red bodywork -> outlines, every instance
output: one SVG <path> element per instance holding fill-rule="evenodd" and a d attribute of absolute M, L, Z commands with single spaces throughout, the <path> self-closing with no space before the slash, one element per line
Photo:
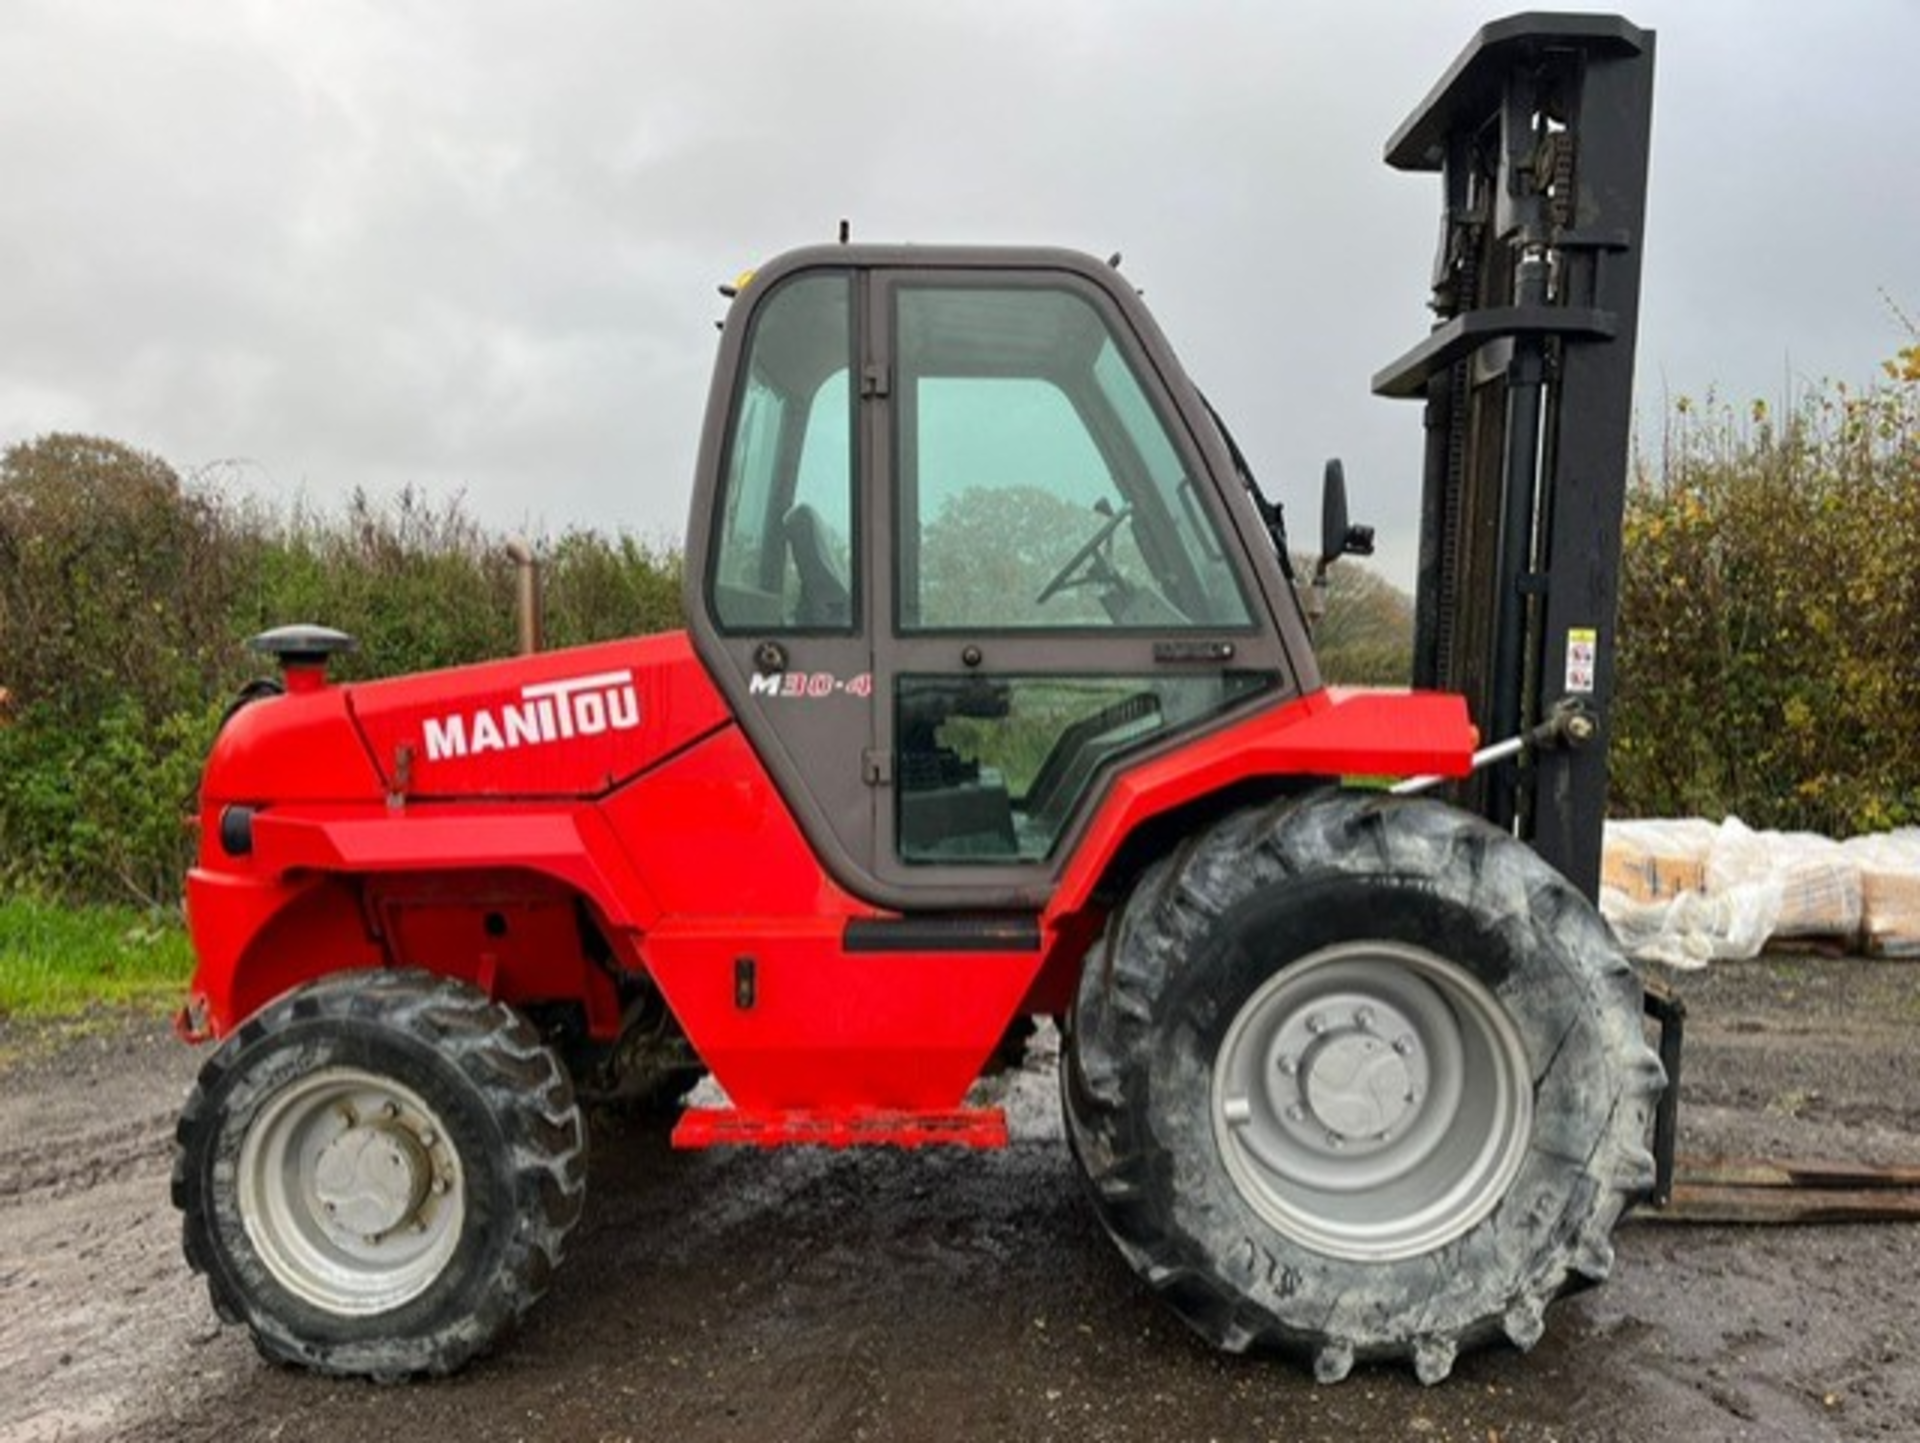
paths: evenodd
<path fill-rule="evenodd" d="M 594 1038 L 618 1033 L 620 970 L 649 977 L 740 1113 L 784 1120 L 756 1140 L 861 1140 L 850 1120 L 901 1116 L 969 1131 L 957 1104 L 1017 1013 L 1063 1011 L 1084 952 L 1105 919 L 1096 886 L 1128 838 L 1156 816 L 1252 779 L 1467 772 L 1475 737 L 1459 697 L 1425 693 L 1321 692 L 1274 707 L 1124 771 L 1107 790 L 1039 919 L 1039 947 L 1008 951 L 849 951 L 848 922 L 892 915 L 857 898 L 827 874 L 680 632 L 363 685 L 310 688 L 242 708 L 219 737 L 203 783 L 200 863 L 188 877 L 188 909 L 199 960 L 184 1030 L 220 1037 L 283 991 L 339 969 L 404 964 L 467 980 L 509 1003 L 578 1002 Z M 705 1114 L 692 1141 L 742 1140 Z"/>

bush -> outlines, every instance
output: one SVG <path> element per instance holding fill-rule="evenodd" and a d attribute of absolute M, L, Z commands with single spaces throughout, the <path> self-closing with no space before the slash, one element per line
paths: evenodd
<path fill-rule="evenodd" d="M 188 826 L 200 768 L 224 707 L 216 700 L 150 720 L 133 700 L 123 697 L 83 725 L 71 725 L 50 709 L 30 709 L 0 733 L 0 882 L 7 890 L 59 897 L 132 901 L 148 907 L 171 905 L 191 857 L 193 838 Z"/>
<path fill-rule="evenodd" d="M 1628 497 L 1613 765 L 1614 810 L 1625 815 L 1738 815 L 1755 826 L 1852 834 L 1920 820 L 1920 671 L 1913 658 L 1920 626 L 1920 387 L 1894 373 L 1891 386 L 1859 393 L 1837 384 L 1818 389 L 1779 422 L 1758 404 L 1739 417 L 1724 405 L 1678 402 L 1669 418 L 1657 467 L 1641 462 Z"/>
<path fill-rule="evenodd" d="M 677 629 L 684 624 L 681 598 L 682 560 L 678 550 L 651 547 L 625 532 L 613 536 L 577 529 L 563 534 L 548 550 L 544 560 L 546 644 L 558 647 Z"/>
<path fill-rule="evenodd" d="M 299 509 L 265 537 L 256 584 L 246 616 L 231 632 L 237 637 L 294 621 L 317 622 L 354 635 L 359 649 L 339 661 L 337 673 L 347 679 L 401 674 L 466 663 L 509 653 L 514 645 L 512 570 L 499 541 L 467 514 L 458 498 L 433 506 L 418 492 L 408 488 L 384 506 L 355 491 L 341 516 Z"/>
<path fill-rule="evenodd" d="M 98 438 L 56 435 L 9 448 L 0 458 L 0 662 L 15 703 L 74 723 L 128 700 L 149 716 L 161 716 L 223 684 L 227 615 L 248 550 L 215 504 L 186 493 L 175 471 L 156 456 Z"/>

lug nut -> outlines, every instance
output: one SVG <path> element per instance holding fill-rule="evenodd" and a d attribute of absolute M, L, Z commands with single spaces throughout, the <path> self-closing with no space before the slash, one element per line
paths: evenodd
<path fill-rule="evenodd" d="M 1305 1026 L 1308 1032 L 1315 1035 L 1325 1032 L 1326 1024 L 1323 1018 L 1317 1013 L 1307 1015 Z"/>
<path fill-rule="evenodd" d="M 1403 1034 L 1394 1041 L 1393 1046 L 1395 1053 L 1404 1057 L 1412 1054 L 1415 1046 L 1413 1038 L 1410 1034 Z"/>
<path fill-rule="evenodd" d="M 1286 1108 L 1286 1117 L 1291 1121 L 1297 1123 L 1303 1122 L 1305 1118 L 1305 1112 L 1303 1107 L 1296 1103 Z"/>
<path fill-rule="evenodd" d="M 1375 1019 L 1375 1015 L 1372 1009 L 1366 1006 L 1361 1006 L 1356 1009 L 1353 1015 L 1353 1024 L 1357 1029 L 1365 1031 L 1370 1029 Z"/>
<path fill-rule="evenodd" d="M 1278 1061 L 1278 1069 L 1283 1075 L 1290 1076 L 1296 1075 L 1298 1071 L 1298 1061 L 1293 1055 L 1289 1054 L 1281 1057 Z"/>

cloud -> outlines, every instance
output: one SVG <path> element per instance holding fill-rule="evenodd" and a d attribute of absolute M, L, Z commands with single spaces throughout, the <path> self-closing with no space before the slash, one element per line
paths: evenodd
<path fill-rule="evenodd" d="M 741 4 L 721 9 L 576 0 L 551 5 L 213 0 L 191 6 L 44 0 L 13 6 L 0 62 L 0 161 L 11 223 L 0 232 L 0 442 L 58 427 L 96 431 L 156 449 L 186 469 L 220 457 L 252 457 L 262 486 L 322 500 L 357 486 L 461 491 L 495 523 L 625 525 L 676 536 L 684 519 L 722 281 L 789 244 L 827 239 L 842 216 L 866 239 L 1047 241 L 1122 252 L 1197 379 L 1228 415 L 1268 485 L 1310 514 L 1321 458 L 1346 453 L 1359 516 L 1379 522 L 1387 553 L 1408 576 L 1420 449 L 1418 409 L 1370 400 L 1366 378 L 1419 336 L 1439 204 L 1432 182 L 1386 171 L 1380 144 L 1486 16 L 1464 0 L 1419 6 Z M 1776 395 L 1788 367 L 1863 376 L 1895 343 L 1875 288 L 1916 301 L 1910 254 L 1920 201 L 1895 162 L 1906 80 L 1886 57 L 1920 49 L 1920 11 L 1894 3 L 1848 5 L 1811 23 L 1802 7 L 1661 0 L 1634 9 L 1661 30 L 1654 185 L 1641 351 L 1643 387 Z"/>

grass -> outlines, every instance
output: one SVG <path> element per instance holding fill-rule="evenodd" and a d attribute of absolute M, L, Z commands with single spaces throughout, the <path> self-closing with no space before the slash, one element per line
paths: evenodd
<path fill-rule="evenodd" d="M 161 1008 L 180 998 L 192 967 L 192 954 L 184 931 L 175 917 L 115 907 L 67 907 L 23 897 L 0 898 L 0 1018 L 45 1019 L 70 1015 L 95 1005 Z"/>

